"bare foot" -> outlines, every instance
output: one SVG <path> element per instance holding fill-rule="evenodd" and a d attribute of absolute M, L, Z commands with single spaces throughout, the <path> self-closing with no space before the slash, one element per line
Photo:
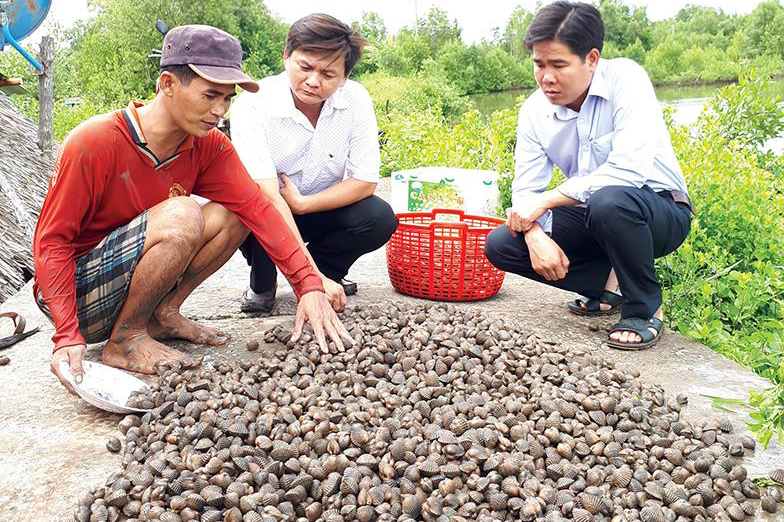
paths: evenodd
<path fill-rule="evenodd" d="M 146 374 L 154 374 L 158 365 L 178 363 L 186 368 L 196 366 L 201 363 L 201 358 L 194 358 L 158 342 L 145 333 L 127 335 L 121 343 L 111 340 L 103 347 L 102 362 L 107 365 L 135 372 Z"/>
<path fill-rule="evenodd" d="M 202 326 L 184 317 L 178 312 L 160 311 L 156 310 L 148 324 L 148 331 L 152 337 L 159 340 L 166 339 L 182 339 L 190 341 L 197 344 L 206 344 L 214 346 L 224 345 L 231 337 L 215 328 Z"/>

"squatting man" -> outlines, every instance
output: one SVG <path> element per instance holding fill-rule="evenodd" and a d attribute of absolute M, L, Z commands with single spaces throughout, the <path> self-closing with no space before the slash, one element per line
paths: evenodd
<path fill-rule="evenodd" d="M 327 14 L 312 14 L 293 22 L 283 52 L 285 72 L 261 80 L 258 93 L 243 92 L 231 108 L 232 140 L 243 163 L 264 193 L 279 210 L 321 275 L 324 286 L 334 305 L 342 306 L 346 296 L 357 292 L 356 283 L 345 279 L 350 267 L 360 256 L 384 245 L 397 227 L 398 221 L 389 204 L 373 194 L 379 179 L 380 155 L 377 124 L 372 99 L 363 86 L 348 79 L 367 41 L 347 25 Z M 253 236 L 249 236 L 240 248 L 251 267 L 249 287 L 243 295 L 241 309 L 246 312 L 269 312 L 275 303 L 277 272 L 269 255 Z"/>
<path fill-rule="evenodd" d="M 643 67 L 625 58 L 600 59 L 605 30 L 599 11 L 589 4 L 558 1 L 541 8 L 529 26 L 524 43 L 533 55 L 535 79 L 540 88 L 523 103 L 518 120 L 512 209 L 506 223 L 487 236 L 486 255 L 500 269 L 586 296 L 569 304 L 570 311 L 585 316 L 606 315 L 621 308 L 621 320 L 612 327 L 607 344 L 617 349 L 640 350 L 654 345 L 663 333 L 662 293 L 654 268 L 654 259 L 674 251 L 684 240 L 690 230 L 691 206 L 684 178 L 675 156 L 653 87 Z M 556 164 L 568 179 L 553 190 L 547 190 Z"/>
<path fill-rule="evenodd" d="M 254 93 L 259 86 L 241 71 L 242 49 L 236 38 L 214 27 L 192 25 L 170 29 L 164 40 L 157 94 L 149 104 L 131 103 L 127 108 L 92 118 L 78 126 L 68 135 L 59 152 L 34 236 L 35 300 L 56 327 L 51 369 L 69 391 L 75 392 L 60 371 L 60 362 L 67 362 L 78 383 L 81 379 L 85 344 L 106 341 L 102 354 L 104 364 L 137 372 L 152 373 L 159 363 L 199 364 L 198 360 L 158 342 L 168 337 L 221 346 L 229 337 L 216 329 L 202 326 L 180 315 L 180 307 L 193 290 L 231 257 L 250 231 L 291 284 L 299 299 L 293 339 L 300 338 L 304 322 L 309 321 L 322 350 L 327 350 L 325 330 L 338 349 L 345 348 L 342 339 L 351 340 L 324 292 L 324 283 L 286 221 L 250 177 L 230 141 L 215 127 L 228 110 L 237 86 Z M 211 201 L 201 206 L 190 195 L 200 195 Z"/>

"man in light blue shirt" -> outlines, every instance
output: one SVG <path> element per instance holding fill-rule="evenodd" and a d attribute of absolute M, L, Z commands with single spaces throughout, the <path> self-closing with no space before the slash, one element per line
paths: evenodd
<path fill-rule="evenodd" d="M 486 255 L 498 268 L 586 296 L 569 304 L 569 310 L 580 315 L 607 315 L 621 308 L 621 320 L 611 330 L 607 345 L 623 349 L 644 349 L 656 343 L 663 332 L 661 288 L 655 274 L 654 259 L 674 251 L 689 233 L 691 202 L 651 83 L 644 69 L 629 59 L 600 60 L 605 30 L 599 11 L 590 4 L 558 1 L 541 8 L 529 27 L 525 43 L 533 55 L 535 77 L 540 88 L 521 106 L 518 125 L 512 203 L 507 223 L 489 234 Z M 556 165 L 567 179 L 554 190 L 547 190 Z"/>

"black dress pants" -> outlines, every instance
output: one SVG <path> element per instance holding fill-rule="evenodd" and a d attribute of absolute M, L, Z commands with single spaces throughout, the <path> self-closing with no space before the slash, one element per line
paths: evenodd
<path fill-rule="evenodd" d="M 559 245 L 571 262 L 565 279 L 549 282 L 533 270 L 528 249 L 523 233 L 514 238 L 504 224 L 489 234 L 486 246 L 486 255 L 493 265 L 502 270 L 595 299 L 600 297 L 612 267 L 614 267 L 625 302 L 622 308 L 622 318 L 635 317 L 647 319 L 653 316 L 662 303 L 661 288 L 655 274 L 654 259 L 671 253 L 684 241 L 690 230 L 691 219 L 689 205 L 674 202 L 669 192 L 656 193 L 647 186 L 640 188 L 613 186 L 603 188 L 593 194 L 584 207 L 560 207 L 553 209 L 552 239 Z"/>
<path fill-rule="evenodd" d="M 296 224 L 304 241 L 308 244 L 308 249 L 318 268 L 326 277 L 338 281 L 345 277 L 352 264 L 362 255 L 381 247 L 388 241 L 398 224 L 398 220 L 388 203 L 376 196 L 371 196 L 342 208 L 293 216 Z M 259 293 L 273 289 L 278 275 L 275 265 L 253 235 L 249 235 L 239 249 L 251 267 L 250 286 L 254 292 Z"/>

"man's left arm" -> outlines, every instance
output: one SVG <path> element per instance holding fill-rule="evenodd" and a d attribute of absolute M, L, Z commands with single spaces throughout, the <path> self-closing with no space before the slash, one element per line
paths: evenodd
<path fill-rule="evenodd" d="M 350 178 L 340 182 L 325 190 L 311 195 L 302 196 L 295 185 L 284 175 L 279 176 L 284 185 L 281 190 L 281 194 L 293 213 L 299 215 L 341 208 L 373 195 L 377 184 Z"/>
<path fill-rule="evenodd" d="M 240 220 L 254 235 L 272 260 L 290 282 L 298 297 L 312 291 L 324 291 L 321 279 L 286 222 L 277 209 L 263 194 L 259 185 L 252 180 L 244 167 L 231 142 L 224 136 L 215 130 L 206 140 L 198 162 L 207 167 L 200 171 L 193 188 L 193 193 L 201 196 L 220 204 L 237 215 Z"/>
<path fill-rule="evenodd" d="M 378 136 L 378 127 L 371 96 L 362 88 L 358 86 L 352 109 L 354 114 L 343 181 L 321 192 L 305 196 L 300 195 L 294 186 L 283 175 L 282 180 L 285 185 L 281 192 L 294 214 L 304 214 L 344 207 L 373 195 L 378 182 L 381 163 Z"/>
<path fill-rule="evenodd" d="M 301 336 L 304 322 L 309 321 L 322 351 L 328 352 L 325 331 L 340 350 L 345 348 L 342 338 L 352 339 L 333 310 L 325 294 L 321 278 L 292 231 L 278 210 L 263 193 L 260 187 L 250 177 L 229 140 L 217 131 L 213 131 L 204 146 L 198 162 L 207 168 L 200 171 L 193 189 L 194 194 L 200 195 L 220 204 L 237 215 L 240 220 L 251 232 L 265 251 L 291 284 L 299 301 L 292 340 L 296 340 Z"/>

